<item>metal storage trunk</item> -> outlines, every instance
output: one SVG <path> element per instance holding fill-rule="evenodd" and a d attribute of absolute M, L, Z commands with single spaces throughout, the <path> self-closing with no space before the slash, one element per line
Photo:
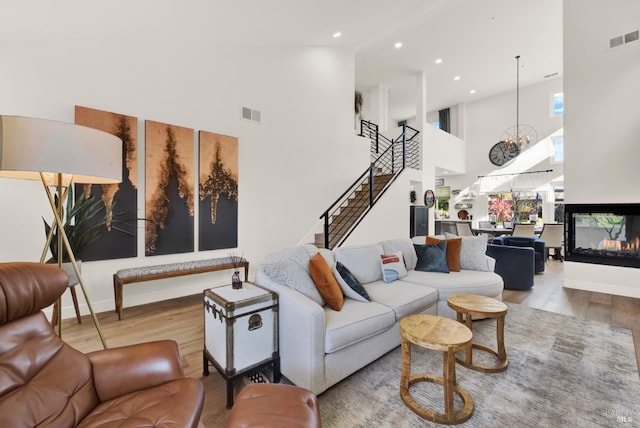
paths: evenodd
<path fill-rule="evenodd" d="M 278 295 L 248 282 L 244 282 L 242 289 L 233 289 L 231 285 L 204 290 L 204 298 L 205 374 L 208 373 L 207 360 L 211 362 L 222 375 L 228 380 L 240 373 L 257 366 L 272 362 L 279 372 L 278 335 Z"/>

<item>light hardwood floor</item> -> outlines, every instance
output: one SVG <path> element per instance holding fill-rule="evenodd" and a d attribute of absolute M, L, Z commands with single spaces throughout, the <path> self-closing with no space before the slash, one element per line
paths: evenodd
<path fill-rule="evenodd" d="M 215 427 L 214 420 L 226 410 L 226 387 L 224 381 L 212 367 L 210 376 L 202 377 L 203 322 L 202 295 L 196 295 L 124 309 L 123 320 L 118 322 L 116 312 L 100 313 L 98 317 L 109 347 L 113 347 L 159 339 L 173 339 L 179 344 L 185 375 L 202 379 L 206 394 L 202 423 L 206 427 Z M 562 263 L 558 261 L 548 261 L 545 273 L 536 275 L 534 288 L 527 291 L 504 290 L 503 297 L 504 301 L 522 304 L 527 306 L 625 327 L 633 332 L 637 364 L 640 369 L 640 299 L 562 288 Z M 63 321 L 62 338 L 83 353 L 98 350 L 102 347 L 90 316 L 84 316 L 80 325 L 73 317 Z"/>

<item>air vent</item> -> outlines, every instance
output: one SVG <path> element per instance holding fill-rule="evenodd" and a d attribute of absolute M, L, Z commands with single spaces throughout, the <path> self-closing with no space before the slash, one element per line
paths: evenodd
<path fill-rule="evenodd" d="M 241 109 L 241 118 L 247 120 L 257 123 L 261 123 L 261 112 L 247 107 L 242 106 Z"/>
<path fill-rule="evenodd" d="M 639 30 L 638 30 L 631 32 L 624 35 L 624 39 L 625 43 L 629 43 L 635 41 L 637 41 L 639 38 Z"/>
<path fill-rule="evenodd" d="M 616 48 L 621 46 L 638 40 L 640 35 L 640 30 L 636 30 L 613 38 L 609 40 L 609 45 L 610 49 Z"/>
<path fill-rule="evenodd" d="M 623 36 L 619 36 L 609 40 L 609 45 L 610 49 L 611 49 L 615 48 L 624 44 L 624 41 Z"/>

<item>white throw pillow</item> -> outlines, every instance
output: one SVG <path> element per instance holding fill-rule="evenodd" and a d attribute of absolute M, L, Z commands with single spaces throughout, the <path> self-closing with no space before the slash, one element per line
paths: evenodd
<path fill-rule="evenodd" d="M 381 258 L 380 263 L 382 272 L 382 276 L 385 283 L 389 283 L 407 275 L 407 271 L 404 262 L 403 258 L 402 251 L 398 251 L 392 254 L 383 254 L 379 257 Z"/>
<path fill-rule="evenodd" d="M 402 255 L 405 263 L 406 269 L 411 270 L 415 268 L 417 261 L 417 256 L 412 239 L 406 238 L 397 238 L 381 242 L 383 248 L 384 254 L 392 254 L 398 251 L 402 251 Z M 421 244 L 425 244 L 425 238 L 423 235 Z"/>
<path fill-rule="evenodd" d="M 281 260 L 270 264 L 263 265 L 261 269 L 270 279 L 281 284 L 289 287 L 301 293 L 309 298 L 322 307 L 327 303 L 320 294 L 313 280 L 306 269 L 302 267 L 299 263 L 293 260 Z"/>
<path fill-rule="evenodd" d="M 489 267 L 486 254 L 487 244 L 487 235 L 472 236 L 462 236 L 461 250 L 460 255 L 460 268 L 466 270 L 489 271 Z M 445 233 L 446 238 L 458 238 L 459 236 L 453 234 Z"/>

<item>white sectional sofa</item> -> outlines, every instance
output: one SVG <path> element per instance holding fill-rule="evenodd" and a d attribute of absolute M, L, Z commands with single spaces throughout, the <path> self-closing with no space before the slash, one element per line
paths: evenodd
<path fill-rule="evenodd" d="M 486 270 L 464 270 L 448 273 L 415 271 L 417 256 L 411 238 L 400 238 L 363 246 L 339 248 L 333 251 L 307 246 L 301 246 L 280 250 L 268 256 L 257 265 L 255 283 L 279 294 L 280 353 L 282 374 L 294 383 L 319 394 L 361 368 L 374 361 L 400 344 L 399 322 L 402 317 L 412 314 L 436 314 L 454 318 L 454 312 L 446 305 L 448 295 L 459 293 L 472 293 L 502 299 L 503 282 L 501 277 L 493 272 L 494 260 L 485 255 Z M 345 297 L 342 309 L 338 311 L 332 309 L 314 296 L 309 297 L 309 258 L 319 252 L 333 270 L 338 262 L 346 266 L 367 291 L 371 301 L 365 302 Z M 408 275 L 389 283 L 384 283 L 379 255 L 394 253 L 401 250 Z"/>

